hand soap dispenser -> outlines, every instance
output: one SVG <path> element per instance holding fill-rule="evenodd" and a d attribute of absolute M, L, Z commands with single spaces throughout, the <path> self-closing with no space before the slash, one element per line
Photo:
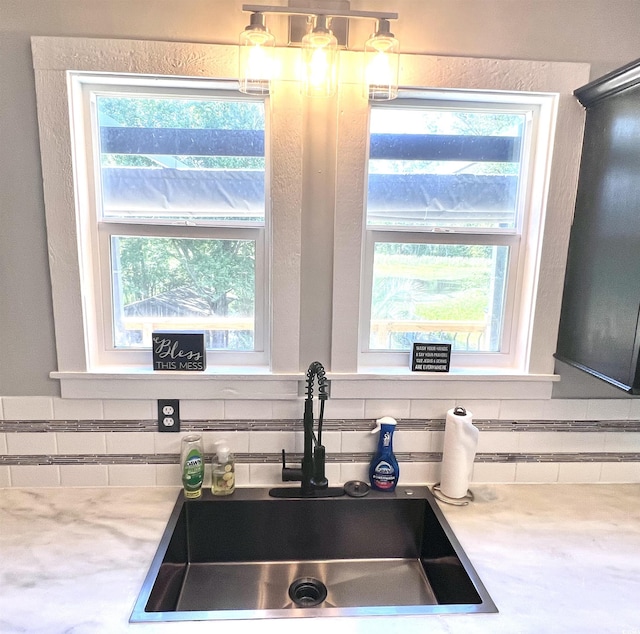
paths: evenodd
<path fill-rule="evenodd" d="M 218 496 L 230 495 L 235 489 L 235 470 L 234 457 L 226 441 L 222 440 L 215 443 L 216 451 L 213 458 L 212 465 L 212 494 Z"/>
<path fill-rule="evenodd" d="M 370 465 L 369 476 L 372 488 L 381 491 L 385 491 L 389 492 L 394 491 L 399 477 L 399 465 L 393 452 L 392 443 L 393 434 L 396 427 L 397 421 L 390 417 L 386 416 L 376 420 L 376 427 L 371 433 L 375 433 L 380 432 L 379 441 L 377 451 Z"/>

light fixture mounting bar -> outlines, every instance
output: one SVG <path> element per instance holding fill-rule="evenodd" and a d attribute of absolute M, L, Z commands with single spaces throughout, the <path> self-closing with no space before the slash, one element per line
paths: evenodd
<path fill-rule="evenodd" d="M 309 15 L 316 16 L 321 15 L 333 17 L 354 18 L 361 18 L 394 20 L 398 19 L 398 13 L 386 12 L 372 12 L 356 10 L 342 10 L 334 11 L 327 9 L 282 6 L 264 5 L 250 5 L 248 4 L 241 7 L 244 12 L 259 13 L 277 13 L 289 15 Z"/>

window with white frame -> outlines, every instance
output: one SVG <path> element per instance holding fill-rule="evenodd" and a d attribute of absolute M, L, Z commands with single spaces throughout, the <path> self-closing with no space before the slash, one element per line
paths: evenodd
<path fill-rule="evenodd" d="M 122 77 L 72 73 L 70 77 L 77 200 L 85 323 L 92 365 L 142 365 L 148 363 L 152 331 L 203 331 L 209 364 L 236 365 L 264 364 L 268 362 L 267 314 L 268 278 L 266 231 L 269 210 L 265 202 L 266 114 L 265 101 L 247 97 L 218 82 Z"/>
<path fill-rule="evenodd" d="M 514 358 L 519 311 L 527 302 L 523 295 L 524 245 L 528 231 L 536 232 L 539 216 L 531 207 L 531 180 L 537 137 L 548 139 L 548 130 L 539 131 L 539 99 L 504 95 L 478 99 L 478 95 L 461 93 L 451 102 L 437 95 L 406 97 L 388 105 L 370 107 L 369 151 L 363 258 L 360 345 L 363 362 L 381 366 L 406 365 L 413 342 L 449 343 L 457 366 L 492 366 Z"/>
<path fill-rule="evenodd" d="M 304 168 L 312 118 L 291 74 L 278 79 L 267 101 L 238 94 L 234 45 L 33 36 L 32 40 L 58 368 L 50 376 L 60 380 L 63 398 L 161 398 L 170 390 L 177 398 L 297 398 L 302 344 L 311 330 L 330 353 L 321 359 L 336 380 L 334 398 L 425 398 L 425 388 L 436 380 L 439 398 L 484 397 L 511 398 L 518 388 L 534 399 L 549 396 L 565 259 L 577 180 L 584 115 L 571 93 L 589 79 L 586 64 L 404 56 L 400 100 L 372 108 L 347 71 L 359 52 L 342 51 L 335 134 L 311 149 L 335 160 L 332 266 L 321 272 L 331 307 L 331 319 L 301 324 L 301 282 L 309 251 L 326 245 L 312 234 L 302 240 L 302 219 L 310 212 L 307 193 L 327 189 L 326 171 Z M 152 372 L 145 338 L 159 317 L 162 328 L 179 319 L 182 327 L 207 331 L 208 371 L 178 377 Z M 410 375 L 406 344 L 416 337 L 450 339 L 455 348 L 451 375 L 458 371 L 466 377 Z M 229 124 L 236 115 L 203 120 L 217 108 L 241 109 L 247 126 Z M 296 50 L 280 50 L 287 67 L 294 68 Z M 473 298 L 458 320 L 451 309 Z M 148 106 L 157 114 L 144 118 Z"/>

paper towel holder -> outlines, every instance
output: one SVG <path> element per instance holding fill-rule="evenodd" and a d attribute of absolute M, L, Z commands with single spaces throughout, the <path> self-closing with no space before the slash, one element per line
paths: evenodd
<path fill-rule="evenodd" d="M 466 495 L 460 498 L 452 498 L 447 496 L 441 491 L 440 486 L 440 482 L 438 482 L 433 485 L 431 490 L 434 496 L 439 500 L 443 502 L 451 505 L 460 506 L 464 506 L 469 504 L 469 502 L 474 501 L 474 496 L 472 491 L 468 489 Z"/>

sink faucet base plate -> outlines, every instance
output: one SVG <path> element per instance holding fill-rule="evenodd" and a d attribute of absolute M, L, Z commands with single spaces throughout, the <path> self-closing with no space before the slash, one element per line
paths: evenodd
<path fill-rule="evenodd" d="M 269 490 L 269 496 L 276 498 L 320 498 L 339 497 L 344 495 L 345 491 L 343 487 L 329 487 L 322 489 L 317 489 L 313 490 L 308 493 L 303 493 L 299 487 L 277 487 Z"/>

